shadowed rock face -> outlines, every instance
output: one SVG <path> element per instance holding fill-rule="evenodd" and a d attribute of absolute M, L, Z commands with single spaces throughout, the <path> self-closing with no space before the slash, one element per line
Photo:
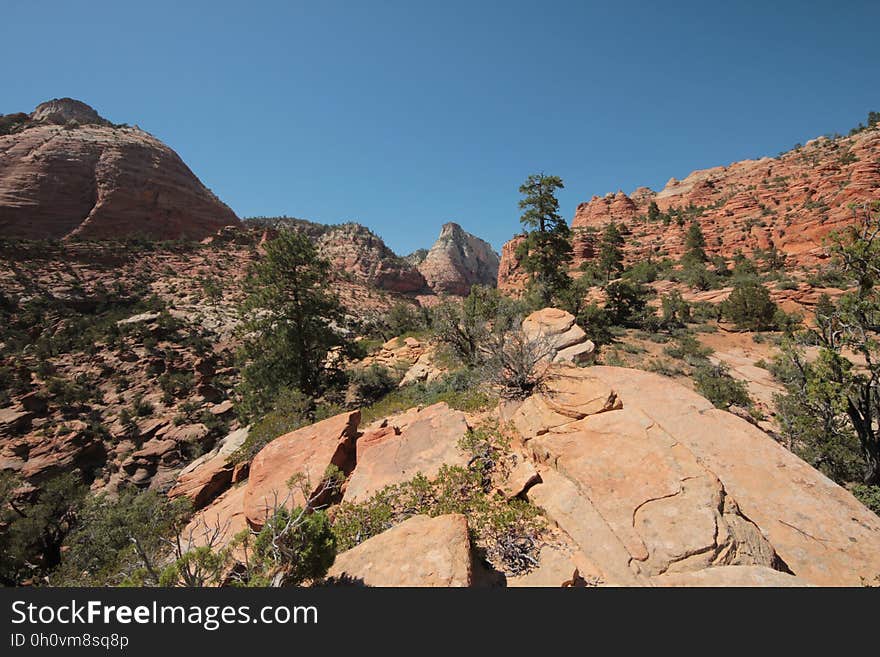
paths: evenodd
<path fill-rule="evenodd" d="M 459 295 L 463 296 L 469 294 L 471 286 L 477 284 L 495 287 L 498 275 L 499 257 L 488 243 L 468 233 L 455 223 L 447 223 L 442 227 L 440 236 L 418 267 L 431 289 L 436 293 Z"/>
<path fill-rule="evenodd" d="M 9 134 L 0 136 L 0 232 L 3 236 L 34 239 L 77 237 L 94 239 L 142 236 L 157 239 L 200 238 L 216 232 L 220 227 L 239 223 L 234 212 L 205 187 L 174 151 L 157 139 L 137 128 L 112 125 L 86 104 L 70 99 L 59 99 L 42 104 Z"/>

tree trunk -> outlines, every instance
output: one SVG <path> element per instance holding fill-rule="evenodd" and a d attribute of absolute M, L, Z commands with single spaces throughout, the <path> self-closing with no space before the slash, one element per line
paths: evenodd
<path fill-rule="evenodd" d="M 866 445 L 864 450 L 867 463 L 864 479 L 864 483 L 870 485 L 880 485 L 880 445 L 875 441 L 873 445 Z"/>

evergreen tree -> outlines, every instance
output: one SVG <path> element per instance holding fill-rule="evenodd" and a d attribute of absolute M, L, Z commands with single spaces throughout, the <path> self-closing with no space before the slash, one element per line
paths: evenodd
<path fill-rule="evenodd" d="M 318 394 L 324 382 L 325 362 L 330 348 L 344 344 L 332 324 L 342 318 L 340 302 L 328 289 L 327 282 L 330 275 L 330 263 L 319 257 L 314 246 L 306 236 L 294 231 L 283 230 L 277 238 L 267 243 L 265 257 L 255 264 L 244 286 L 248 295 L 242 307 L 243 316 L 242 331 L 245 340 L 240 354 L 245 363 L 240 388 L 242 414 L 248 418 L 267 412 L 275 398 L 283 389 L 297 389 L 308 395 Z"/>
<path fill-rule="evenodd" d="M 823 296 L 816 307 L 815 327 L 796 337 L 795 343 L 784 348 L 780 366 L 788 393 L 783 399 L 783 425 L 791 429 L 790 435 L 816 452 L 815 462 L 836 462 L 838 470 L 844 468 L 855 443 L 861 451 L 864 484 L 880 487 L 880 344 L 877 338 L 880 322 L 880 244 L 876 237 L 880 228 L 880 203 L 866 208 L 859 224 L 848 226 L 844 233 L 835 235 L 832 250 L 844 273 L 856 282 L 855 289 L 846 292 L 835 303 Z M 804 354 L 803 345 L 819 345 L 818 357 L 809 361 Z M 798 428 L 823 427 L 822 431 L 798 433 Z"/>
<path fill-rule="evenodd" d="M 706 242 L 700 225 L 697 221 L 693 221 L 689 227 L 685 240 L 686 253 L 685 257 L 692 260 L 703 262 L 708 260 L 705 250 Z"/>
<path fill-rule="evenodd" d="M 527 272 L 531 273 L 531 286 L 543 304 L 548 305 L 556 294 L 570 285 L 571 280 L 568 274 L 568 268 L 572 253 L 571 239 L 569 226 L 559 213 L 558 201 L 555 195 L 556 190 L 564 187 L 561 177 L 541 174 L 532 174 L 518 190 L 524 197 L 518 204 L 524 211 L 519 221 L 527 228 L 527 238 L 522 244 L 518 253 Z"/>
<path fill-rule="evenodd" d="M 624 242 L 623 237 L 616 223 L 612 222 L 605 226 L 599 246 L 599 269 L 604 274 L 606 281 L 609 280 L 623 269 L 623 257 L 622 246 Z"/>

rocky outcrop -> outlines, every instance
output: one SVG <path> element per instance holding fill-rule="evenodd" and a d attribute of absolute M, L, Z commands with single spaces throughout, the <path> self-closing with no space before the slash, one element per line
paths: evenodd
<path fill-rule="evenodd" d="M 604 197 L 594 196 L 590 202 L 578 204 L 572 226 L 576 227 L 610 223 L 612 220 L 619 223 L 631 221 L 638 214 L 638 208 L 631 198 L 619 190 L 616 194 L 610 194 Z"/>
<path fill-rule="evenodd" d="M 65 125 L 72 121 L 82 125 L 87 124 L 108 126 L 112 124 L 101 116 L 92 108 L 83 102 L 69 98 L 49 100 L 38 105 L 29 117 L 32 122 L 60 125 Z"/>
<path fill-rule="evenodd" d="M 880 199 L 880 128 L 873 128 L 848 137 L 833 139 L 820 137 L 777 157 L 743 161 L 693 172 L 681 180 L 671 178 L 659 193 L 642 187 L 628 197 L 621 192 L 603 197 L 596 197 L 578 206 L 572 222 L 574 232 L 589 228 L 600 229 L 612 220 L 627 226 L 630 232 L 624 246 L 626 258 L 630 263 L 649 256 L 679 258 L 683 253 L 686 233 L 691 216 L 699 222 L 706 239 L 706 252 L 729 257 L 739 249 L 748 254 L 754 250 L 774 247 L 789 257 L 788 265 L 813 266 L 827 257 L 825 241 L 829 234 L 853 222 L 853 211 L 850 206 Z M 655 202 L 661 212 L 693 208 L 683 226 L 677 222 L 649 221 L 647 215 L 650 202 Z M 594 256 L 576 246 L 573 267 Z"/>
<path fill-rule="evenodd" d="M 408 294 L 428 291 L 426 281 L 413 264 L 395 254 L 380 237 L 364 226 L 353 222 L 333 225 L 325 225 L 301 219 L 286 217 L 264 218 L 266 217 L 245 219 L 246 225 L 262 227 L 272 232 L 283 229 L 297 230 L 309 237 L 322 257 L 330 261 L 333 271 L 352 278 L 365 285 L 393 292 Z"/>
<path fill-rule="evenodd" d="M 245 443 L 248 433 L 248 427 L 243 427 L 229 434 L 212 450 L 193 461 L 180 472 L 173 488 L 167 493 L 170 498 L 185 496 L 191 500 L 195 509 L 201 508 L 232 483 L 235 465 L 229 462 L 229 456 Z"/>
<path fill-rule="evenodd" d="M 459 442 L 467 432 L 468 426 L 463 413 L 452 409 L 445 403 L 441 402 L 423 409 L 414 409 L 396 417 L 388 419 L 379 426 L 367 430 L 357 441 L 357 465 L 346 486 L 344 502 L 362 502 L 386 486 L 406 482 L 419 473 L 429 478 L 434 477 L 443 465 L 465 466 L 469 459 L 459 448 Z"/>
<path fill-rule="evenodd" d="M 466 587 L 472 585 L 471 552 L 466 518 L 460 514 L 450 514 L 431 518 L 422 515 L 414 516 L 391 529 L 370 539 L 339 555 L 328 573 L 328 580 L 353 585 L 388 587 Z"/>
<path fill-rule="evenodd" d="M 502 405 L 499 419 L 514 442 L 503 480 L 491 484 L 497 496 L 526 499 L 542 509 L 548 521 L 533 567 L 507 579 L 510 586 L 857 586 L 876 581 L 880 571 L 880 520 L 854 498 L 747 421 L 713 407 L 706 399 L 668 379 L 652 373 L 613 367 L 582 367 L 558 363 L 550 365 L 541 389 L 523 402 Z M 469 467 L 459 445 L 468 428 L 465 415 L 441 403 L 424 409 L 414 408 L 356 431 L 357 415 L 344 414 L 274 440 L 254 459 L 250 481 L 220 494 L 186 529 L 193 535 L 231 534 L 243 528 L 255 509 L 264 516 L 268 491 L 277 489 L 299 472 L 319 472 L 343 453 L 352 469 L 343 486 L 343 503 L 362 503 L 388 486 L 411 480 L 417 473 L 433 478 L 443 465 Z M 467 520 L 461 515 L 435 517 L 413 516 L 338 556 L 329 574 L 331 582 L 377 586 L 464 586 L 474 584 Z"/>
<path fill-rule="evenodd" d="M 260 528 L 277 504 L 289 507 L 304 506 L 306 502 L 320 502 L 316 498 L 320 493 L 328 466 L 335 466 L 345 473 L 350 472 L 354 464 L 354 442 L 360 417 L 359 410 L 341 414 L 276 438 L 263 448 L 254 458 L 250 466 L 249 477 L 243 501 L 246 519 L 251 527 Z M 290 482 L 292 477 L 302 477 L 301 481 Z"/>
<path fill-rule="evenodd" d="M 319 251 L 324 257 L 328 258 L 339 271 L 348 272 L 369 284 L 382 289 L 400 293 L 411 293 L 423 291 L 427 282 L 417 269 L 393 253 L 378 236 L 368 229 L 358 224 L 345 224 L 338 226 L 332 226 L 316 240 Z"/>
<path fill-rule="evenodd" d="M 0 233 L 5 237 L 40 239 L 74 237 L 96 239 L 141 236 L 157 239 L 202 238 L 224 226 L 239 224 L 236 214 L 205 187 L 173 150 L 141 129 L 112 125 L 86 104 L 69 99 L 58 99 L 42 104 L 13 133 L 0 136 Z"/>
<path fill-rule="evenodd" d="M 440 235 L 423 260 L 419 263 L 418 268 L 430 287 L 435 293 L 465 296 L 469 293 L 472 285 L 496 286 L 499 266 L 499 257 L 488 243 L 466 232 L 456 223 L 443 224 Z"/>
<path fill-rule="evenodd" d="M 528 281 L 528 277 L 517 254 L 519 248 L 526 238 L 522 235 L 517 235 L 503 245 L 500 258 L 496 285 L 499 289 L 507 293 L 517 294 L 524 290 Z"/>
<path fill-rule="evenodd" d="M 595 344 L 586 338 L 586 333 L 575 322 L 575 316 L 563 310 L 555 308 L 545 308 L 531 314 L 523 320 L 522 329 L 527 339 L 537 344 L 539 349 L 547 350 L 547 359 L 553 362 L 570 362 L 578 364 L 584 364 L 590 362 L 595 356 Z"/>
<path fill-rule="evenodd" d="M 880 520 L 848 493 L 779 445 L 764 432 L 732 414 L 716 409 L 701 396 L 656 374 L 614 367 L 578 368 L 556 365 L 546 388 L 513 413 L 514 424 L 539 467 L 541 481 L 525 493 L 570 537 L 608 585 L 795 585 L 860 585 L 874 580 L 880 572 Z M 538 402 L 557 413 L 546 421 L 537 420 L 525 404 Z"/>

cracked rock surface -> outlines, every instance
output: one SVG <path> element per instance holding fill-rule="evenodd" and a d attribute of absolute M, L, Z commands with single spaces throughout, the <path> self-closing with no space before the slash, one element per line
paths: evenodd
<path fill-rule="evenodd" d="M 527 429 L 520 433 L 540 472 L 543 482 L 528 490 L 528 498 L 539 505 L 601 571 L 604 583 L 620 585 L 781 585 L 785 584 L 860 585 L 873 580 L 880 571 L 880 520 L 843 489 L 778 444 L 758 428 L 731 414 L 717 409 L 700 396 L 656 374 L 616 367 L 576 368 L 556 365 L 545 390 L 523 403 L 523 409 L 545 408 L 555 395 L 554 380 L 565 390 L 568 407 L 582 410 L 563 424 L 559 413 L 539 432 L 533 411 L 527 424 L 520 409 L 512 413 L 514 424 Z M 591 400 L 611 398 L 615 404 L 588 404 Z"/>

